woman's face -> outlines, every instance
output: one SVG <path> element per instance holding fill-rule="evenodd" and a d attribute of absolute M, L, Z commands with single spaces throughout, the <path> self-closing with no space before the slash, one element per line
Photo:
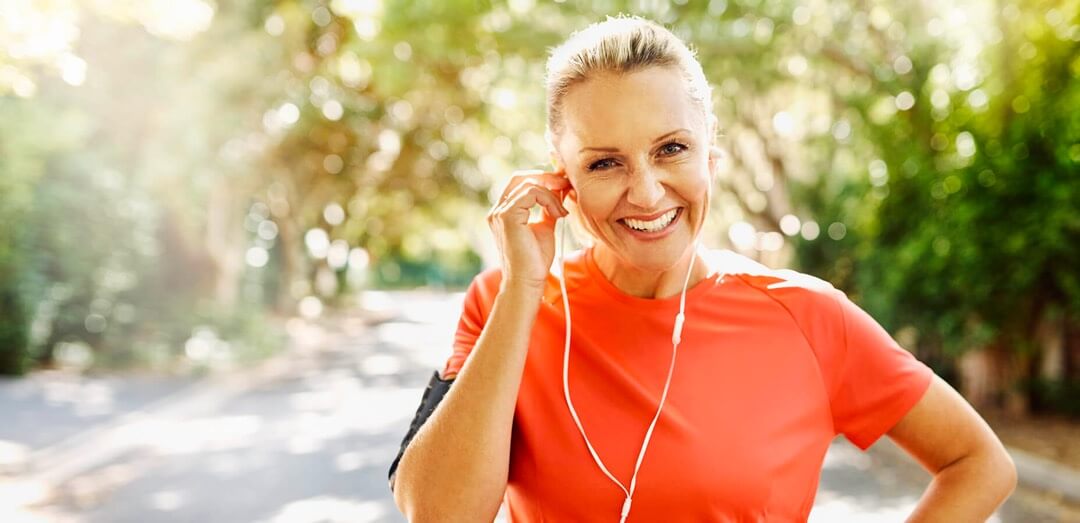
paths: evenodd
<path fill-rule="evenodd" d="M 652 67 L 626 75 L 606 74 L 573 86 L 563 98 L 562 129 L 554 138 L 557 155 L 573 186 L 570 196 L 576 203 L 586 226 L 604 248 L 610 249 L 622 262 L 646 271 L 666 271 L 681 260 L 701 230 L 711 197 L 711 180 L 716 168 L 717 151 L 713 146 L 715 119 L 707 119 L 700 107 L 692 101 L 677 70 L 666 67 Z M 674 218 L 666 222 L 673 210 Z"/>

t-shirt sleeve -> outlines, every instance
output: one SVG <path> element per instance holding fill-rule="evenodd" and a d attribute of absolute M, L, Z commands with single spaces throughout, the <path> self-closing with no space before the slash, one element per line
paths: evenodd
<path fill-rule="evenodd" d="M 442 380 L 455 375 L 460 371 L 483 329 L 498 290 L 500 275 L 499 269 L 489 269 L 476 276 L 470 284 L 466 292 L 462 310 L 454 337 L 452 353 L 448 359 L 441 374 Z"/>
<path fill-rule="evenodd" d="M 894 340 L 881 325 L 840 291 L 834 291 L 833 295 L 839 305 L 839 320 L 842 324 L 841 357 L 834 362 L 840 366 L 835 376 L 831 398 L 831 407 L 835 430 L 864 451 L 897 424 L 923 396 L 930 384 L 934 374 L 932 370 Z"/>

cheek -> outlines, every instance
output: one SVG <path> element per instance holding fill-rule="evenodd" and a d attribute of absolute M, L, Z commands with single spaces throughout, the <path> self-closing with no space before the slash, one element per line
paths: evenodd
<path fill-rule="evenodd" d="M 708 200 L 708 196 L 711 191 L 711 186 L 710 179 L 706 173 L 704 175 L 696 177 L 693 181 L 693 185 L 692 189 L 696 197 L 703 200 Z"/>
<path fill-rule="evenodd" d="M 707 193 L 711 190 L 711 181 L 707 165 L 699 165 L 696 163 L 686 165 L 685 169 L 680 169 L 681 172 L 674 178 L 673 188 L 678 191 L 683 198 L 692 202 L 703 201 L 707 201 L 708 197 Z"/>
<path fill-rule="evenodd" d="M 578 207 L 584 214 L 587 219 L 598 221 L 606 221 L 605 217 L 611 213 L 616 206 L 620 191 L 616 184 L 606 183 L 601 180 L 591 180 L 588 182 L 582 183 L 575 186 Z"/>

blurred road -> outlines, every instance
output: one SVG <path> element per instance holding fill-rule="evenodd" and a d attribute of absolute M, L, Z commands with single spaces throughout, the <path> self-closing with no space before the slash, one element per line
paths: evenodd
<path fill-rule="evenodd" d="M 0 521 L 111 522 L 390 522 L 405 521 L 394 507 L 385 476 L 430 375 L 446 361 L 463 295 L 415 292 L 365 293 L 364 305 L 372 315 L 329 318 L 313 323 L 294 321 L 287 325 L 296 348 L 254 372 L 186 388 L 176 381 L 132 385 L 123 380 L 98 383 L 115 399 L 90 432 L 79 432 L 78 416 L 56 414 L 56 397 L 32 380 L 0 383 L 0 419 L 18 421 L 0 427 L 0 458 L 19 447 L 32 458 L 18 474 L 0 475 Z M 915 505 L 930 476 L 889 448 L 887 438 L 865 454 L 839 437 L 828 452 L 811 521 L 901 521 Z M 1032 497 L 1015 496 L 991 521 L 1013 522 L 1061 521 L 1063 517 Z M 122 414 L 152 403 L 158 407 L 135 417 Z"/>

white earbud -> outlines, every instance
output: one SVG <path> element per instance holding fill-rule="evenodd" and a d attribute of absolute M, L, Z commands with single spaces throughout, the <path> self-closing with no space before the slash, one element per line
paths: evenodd
<path fill-rule="evenodd" d="M 563 369 L 563 381 L 565 398 L 571 414 L 585 441 L 588 449 L 594 460 L 603 473 L 624 491 L 626 496 L 621 511 L 620 523 L 625 522 L 631 508 L 633 494 L 636 488 L 636 477 L 655 426 L 666 399 L 673 373 L 677 348 L 681 341 L 681 335 L 685 320 L 685 298 L 689 280 L 697 255 L 697 243 L 689 265 L 680 300 L 680 310 L 676 316 L 672 336 L 673 351 L 669 372 L 656 414 L 648 429 L 635 466 L 629 489 L 623 486 L 607 469 L 595 451 L 586 435 L 570 398 L 568 379 L 568 371 L 571 331 L 571 319 L 567 292 L 565 282 L 566 275 L 564 255 L 567 224 L 564 217 L 556 220 L 556 227 L 561 226 L 559 246 L 557 250 L 560 269 L 559 277 L 566 321 L 565 343 Z"/>
<path fill-rule="evenodd" d="M 673 330 L 672 342 L 675 346 L 681 342 L 681 334 L 683 325 L 685 318 L 685 314 L 681 311 L 676 315 L 675 322 L 675 326 Z"/>

